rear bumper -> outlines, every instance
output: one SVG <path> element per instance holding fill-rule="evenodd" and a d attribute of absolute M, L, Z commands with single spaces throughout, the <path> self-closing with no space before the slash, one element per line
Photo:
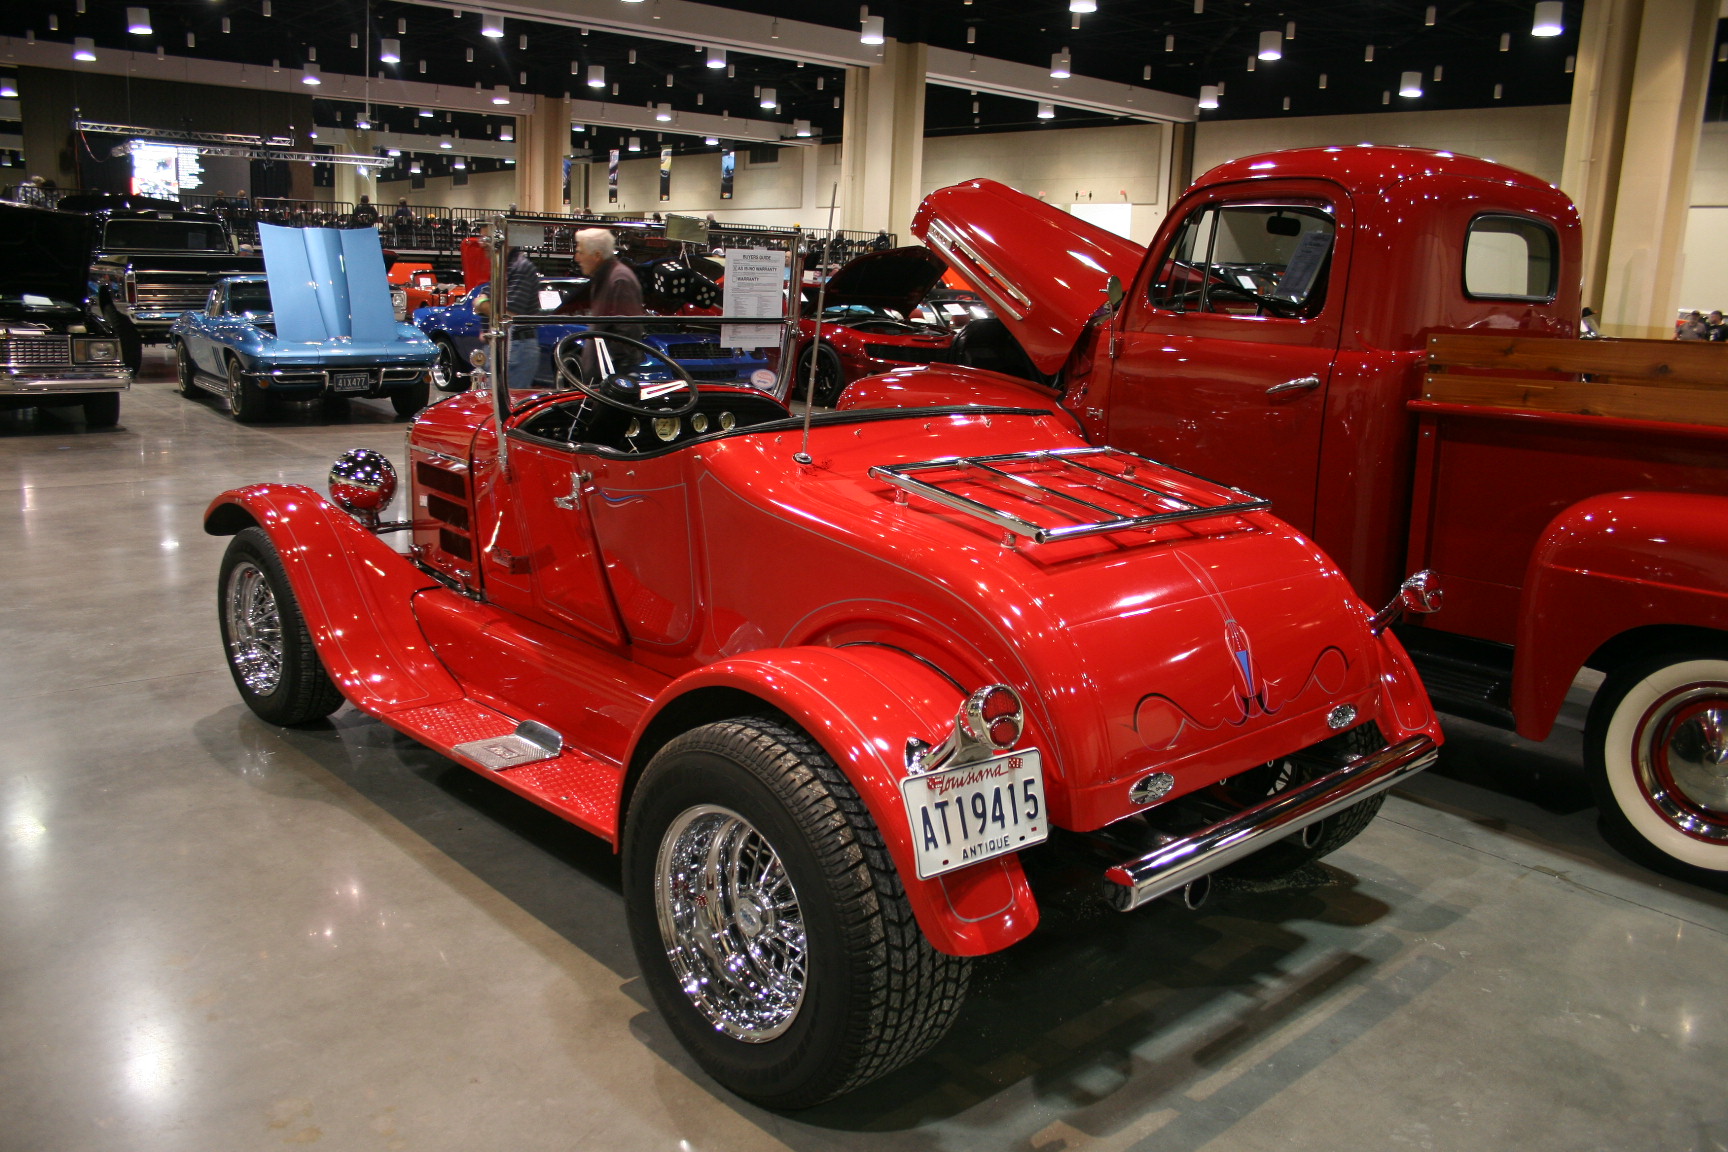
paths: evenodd
<path fill-rule="evenodd" d="M 1280 793 L 1259 804 L 1202 829 L 1166 843 L 1150 854 L 1110 867 L 1105 874 L 1105 896 L 1119 910 L 1127 911 L 1174 891 L 1234 861 L 1389 788 L 1433 764 L 1439 747 L 1429 736 L 1419 735 L 1357 760 L 1323 776 Z"/>
<path fill-rule="evenodd" d="M 343 389 L 338 393 L 366 397 L 375 397 L 410 388 L 426 379 L 431 364 L 423 365 L 357 366 L 352 368 L 314 369 L 295 367 L 245 372 L 244 376 L 261 387 L 273 392 L 288 394 L 295 392 L 313 393 L 327 391 L 338 392 L 334 386 L 336 377 L 365 373 L 369 379 L 365 389 Z"/>

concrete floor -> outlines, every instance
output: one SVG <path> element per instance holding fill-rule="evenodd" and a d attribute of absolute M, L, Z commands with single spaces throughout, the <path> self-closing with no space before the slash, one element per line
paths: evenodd
<path fill-rule="evenodd" d="M 1162 905 L 1127 917 L 1057 900 L 1033 939 L 984 963 L 955 1033 L 916 1065 L 825 1108 L 788 1118 L 740 1104 L 696 1072 L 647 1005 L 625 937 L 616 864 L 601 844 L 347 708 L 325 730 L 279 731 L 241 706 L 220 656 L 213 603 L 220 541 L 202 535 L 199 514 L 216 491 L 260 479 L 321 484 L 331 457 L 356 444 L 402 456 L 403 426 L 377 401 L 330 421 L 315 409 L 263 427 L 236 426 L 218 401 L 177 397 L 156 353 L 113 431 L 87 432 L 78 416 L 0 415 L 0 471 L 14 511 L 0 520 L 0 694 L 6 717 L 0 779 L 0 1150 L 231 1151 L 305 1145 L 358 1150 L 603 1149 L 987 1150 L 1728 1149 L 1727 895 L 1627 864 L 1599 840 L 1578 760 L 1576 702 L 1560 735 L 1542 747 L 1457 723 L 1441 767 L 1390 798 L 1382 818 L 1348 849 L 1278 890 L 1236 887 L 1195 915 Z"/>

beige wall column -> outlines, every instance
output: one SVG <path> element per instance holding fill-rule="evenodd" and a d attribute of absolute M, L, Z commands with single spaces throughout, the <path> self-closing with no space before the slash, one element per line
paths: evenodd
<path fill-rule="evenodd" d="M 516 205 L 524 212 L 560 212 L 565 210 L 563 199 L 563 160 L 572 153 L 570 142 L 572 118 L 570 101 L 558 98 L 539 97 L 534 113 L 517 117 L 516 136 Z"/>
<path fill-rule="evenodd" d="M 1664 339 L 1672 335 L 1684 254 L 1683 243 L 1719 0 L 1594 0 L 1584 8 L 1562 186 L 1580 206 L 1584 224 L 1584 302 L 1599 311 L 1605 335 Z"/>
<path fill-rule="evenodd" d="M 923 44 L 887 41 L 881 63 L 867 68 L 849 67 L 844 115 L 841 166 L 841 205 L 839 227 L 856 230 L 885 229 L 898 235 L 902 243 L 911 242 L 909 227 L 921 193 L 926 49 Z M 826 203 L 826 192 L 820 192 L 821 202 Z"/>
<path fill-rule="evenodd" d="M 346 164 L 334 165 L 333 201 L 358 204 L 361 194 L 371 196 L 373 204 L 377 203 L 377 184 L 375 179 L 361 178 L 357 166 Z M 371 153 L 370 131 L 353 130 L 337 133 L 337 150 L 354 154 Z"/>

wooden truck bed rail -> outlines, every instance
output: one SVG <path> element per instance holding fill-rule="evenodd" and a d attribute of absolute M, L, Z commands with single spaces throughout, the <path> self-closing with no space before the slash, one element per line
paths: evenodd
<path fill-rule="evenodd" d="M 1431 335 L 1429 341 L 1422 401 L 1518 410 L 1722 426 L 1728 426 L 1728 344 L 1647 340 L 1580 340 L 1487 333 Z"/>

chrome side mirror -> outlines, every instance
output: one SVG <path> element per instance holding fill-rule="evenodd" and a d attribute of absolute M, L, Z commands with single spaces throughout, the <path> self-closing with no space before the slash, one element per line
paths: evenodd
<path fill-rule="evenodd" d="M 1118 277 L 1113 274 L 1108 277 L 1106 284 L 1105 293 L 1110 307 L 1114 310 L 1120 305 L 1126 294 L 1124 286 Z"/>
<path fill-rule="evenodd" d="M 371 449 L 357 448 L 343 453 L 333 464 L 328 477 L 329 489 L 332 501 L 369 527 L 375 527 L 380 513 L 391 503 L 397 491 L 398 479 L 394 466 L 384 454 Z"/>
<path fill-rule="evenodd" d="M 1431 570 L 1421 570 L 1403 581 L 1394 599 L 1373 616 L 1370 622 L 1370 632 L 1377 636 L 1407 613 L 1428 614 L 1439 611 L 1443 604 L 1444 594 L 1437 576 Z"/>

